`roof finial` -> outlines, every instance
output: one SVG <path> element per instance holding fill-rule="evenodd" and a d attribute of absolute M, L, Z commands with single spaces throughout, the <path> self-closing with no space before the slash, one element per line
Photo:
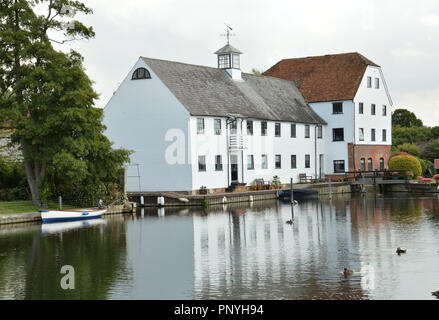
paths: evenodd
<path fill-rule="evenodd" d="M 230 26 L 225 23 L 225 24 L 227 28 L 226 34 L 222 34 L 221 36 L 223 36 L 227 37 L 227 44 L 229 44 L 230 38 L 231 36 L 235 36 L 236 35 L 229 32 L 234 30 L 230 27 Z"/>

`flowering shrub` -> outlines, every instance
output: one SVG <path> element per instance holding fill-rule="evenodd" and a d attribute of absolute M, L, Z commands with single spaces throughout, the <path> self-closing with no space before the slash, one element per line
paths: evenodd
<path fill-rule="evenodd" d="M 392 171 L 408 171 L 412 172 L 415 178 L 421 175 L 422 171 L 422 168 L 420 163 L 418 159 L 415 157 L 408 154 L 399 154 L 401 155 L 396 155 L 390 158 L 389 163 L 389 169 Z"/>

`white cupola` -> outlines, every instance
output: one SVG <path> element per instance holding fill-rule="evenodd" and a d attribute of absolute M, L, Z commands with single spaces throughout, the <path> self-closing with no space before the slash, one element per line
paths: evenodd
<path fill-rule="evenodd" d="M 223 47 L 214 53 L 218 56 L 218 68 L 226 71 L 233 80 L 242 80 L 241 74 L 240 63 L 240 56 L 242 52 L 232 46 L 228 43 Z"/>

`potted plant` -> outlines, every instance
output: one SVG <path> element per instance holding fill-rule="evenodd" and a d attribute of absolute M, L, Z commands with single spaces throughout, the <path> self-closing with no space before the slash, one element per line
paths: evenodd
<path fill-rule="evenodd" d="M 273 185 L 274 189 L 276 189 L 280 188 L 281 184 L 280 178 L 276 175 L 273 178 L 272 183 L 272 187 Z"/>
<path fill-rule="evenodd" d="M 393 172 L 392 173 L 392 180 L 398 180 L 399 179 L 398 174 L 399 176 L 399 172 L 395 171 Z"/>
<path fill-rule="evenodd" d="M 408 180 L 412 180 L 414 175 L 411 171 L 408 171 L 406 174 L 407 181 Z"/>
<path fill-rule="evenodd" d="M 207 187 L 205 186 L 201 186 L 199 192 L 199 194 L 204 195 L 208 194 L 207 193 Z"/>

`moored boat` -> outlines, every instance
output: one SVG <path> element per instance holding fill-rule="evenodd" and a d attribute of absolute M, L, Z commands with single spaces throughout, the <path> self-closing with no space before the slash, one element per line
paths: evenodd
<path fill-rule="evenodd" d="M 83 220 L 87 219 L 100 218 L 105 212 L 106 214 L 107 209 L 92 209 L 70 210 L 60 210 L 42 209 L 38 211 L 41 213 L 41 217 L 44 223 L 49 223 L 53 222 L 66 221 Z"/>

